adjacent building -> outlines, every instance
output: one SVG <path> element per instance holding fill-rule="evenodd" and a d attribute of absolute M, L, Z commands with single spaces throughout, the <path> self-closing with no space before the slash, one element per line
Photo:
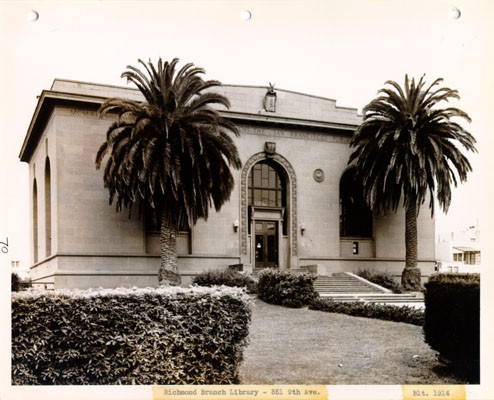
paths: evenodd
<path fill-rule="evenodd" d="M 362 203 L 360 189 L 353 184 L 351 167 L 347 165 L 350 152 L 349 141 L 361 118 L 356 109 L 337 106 L 335 100 L 269 87 L 225 85 L 215 90 L 230 98 L 231 108 L 220 112 L 237 124 L 241 134 L 235 139 L 243 164 L 242 170 L 234 171 L 235 187 L 229 202 L 217 213 L 213 211 L 207 221 L 200 221 L 189 231 L 181 232 L 178 245 L 180 272 L 186 285 L 195 274 L 210 269 L 222 269 L 234 264 L 241 264 L 246 272 L 263 268 L 277 268 L 291 270 L 309 269 L 320 274 L 363 269 L 375 269 L 400 275 L 404 265 L 405 248 L 404 233 L 405 211 L 374 216 Z M 124 97 L 141 101 L 140 92 L 128 88 L 56 79 L 50 90 L 42 91 L 20 153 L 20 160 L 29 164 L 32 262 L 30 274 L 33 280 L 49 288 L 77 287 L 156 286 L 159 261 L 159 235 L 147 218 L 117 212 L 108 203 L 108 192 L 103 186 L 103 172 L 95 169 L 94 163 L 96 151 L 103 141 L 112 116 L 99 117 L 96 110 L 107 97 Z M 434 222 L 427 209 L 419 213 L 419 265 L 425 278 L 434 271 Z"/>
<path fill-rule="evenodd" d="M 463 230 L 438 235 L 436 247 L 438 263 L 437 268 L 438 272 L 469 273 L 480 273 L 481 267 L 481 257 L 480 228 L 478 223 Z"/>

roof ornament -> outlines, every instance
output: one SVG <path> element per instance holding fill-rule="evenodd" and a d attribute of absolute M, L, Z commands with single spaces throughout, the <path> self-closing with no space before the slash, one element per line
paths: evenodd
<path fill-rule="evenodd" d="M 266 94 L 265 93 L 264 103 L 264 107 L 265 111 L 270 112 L 276 112 L 276 105 L 277 95 L 274 89 L 275 84 L 269 83 L 269 88 Z"/>

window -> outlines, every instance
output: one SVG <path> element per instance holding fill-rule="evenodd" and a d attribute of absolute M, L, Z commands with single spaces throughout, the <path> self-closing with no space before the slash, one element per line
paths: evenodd
<path fill-rule="evenodd" d="M 51 194 L 51 179 L 50 162 L 48 157 L 46 157 L 45 168 L 45 230 L 46 252 L 46 257 L 51 256 Z"/>
<path fill-rule="evenodd" d="M 251 206 L 286 208 L 286 201 L 287 195 L 285 174 L 282 168 L 276 163 L 269 160 L 263 160 L 254 165 L 250 171 L 248 179 L 248 191 L 249 221 L 248 225 L 250 234 L 251 216 Z M 287 235 L 287 214 L 285 211 L 283 219 L 283 235 Z"/>
<path fill-rule="evenodd" d="M 192 248 L 191 231 L 189 227 L 189 229 L 181 230 L 177 233 L 177 254 L 192 254 Z M 152 235 L 159 235 L 161 230 L 159 217 L 155 222 L 152 217 L 151 212 L 146 210 L 144 214 L 144 222 L 146 233 Z"/>
<path fill-rule="evenodd" d="M 344 173 L 340 181 L 340 237 L 372 237 L 372 212 L 363 200 L 362 188 L 361 183 L 357 182 L 354 177 L 355 169 L 351 168 Z"/>
<path fill-rule="evenodd" d="M 33 257 L 34 263 L 38 263 L 38 205 L 37 190 L 37 186 L 36 179 L 34 179 L 33 186 L 33 216 L 32 214 L 33 220 Z"/>
<path fill-rule="evenodd" d="M 284 186 L 280 175 L 276 169 L 266 161 L 261 161 L 253 166 L 249 174 L 248 191 L 248 204 L 256 206 L 279 207 L 284 207 Z"/>
<path fill-rule="evenodd" d="M 465 253 L 465 263 L 471 265 L 480 264 L 480 253 L 471 251 L 473 252 L 469 252 Z M 478 263 L 477 261 L 478 259 Z"/>

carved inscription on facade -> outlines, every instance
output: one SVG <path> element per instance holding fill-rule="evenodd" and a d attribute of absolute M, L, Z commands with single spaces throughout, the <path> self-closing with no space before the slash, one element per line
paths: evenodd
<path fill-rule="evenodd" d="M 334 134 L 327 134 L 307 132 L 301 131 L 280 129 L 274 128 L 262 128 L 258 127 L 242 126 L 242 133 L 252 134 L 257 135 L 264 136 L 279 137 L 304 140 L 321 141 L 335 143 L 342 143 L 349 144 L 351 137 L 349 136 L 345 136 Z"/>
<path fill-rule="evenodd" d="M 96 111 L 89 110 L 85 109 L 76 109 L 70 108 L 72 109 L 69 109 L 70 114 L 74 116 L 85 116 L 98 117 L 98 115 Z"/>

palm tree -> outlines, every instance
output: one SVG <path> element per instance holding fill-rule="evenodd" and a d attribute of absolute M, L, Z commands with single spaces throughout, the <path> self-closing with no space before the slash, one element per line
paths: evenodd
<path fill-rule="evenodd" d="M 443 80 L 438 78 L 426 89 L 423 75 L 417 84 L 405 74 L 405 84 L 403 90 L 395 81 L 388 81 L 384 84 L 392 86 L 378 90 L 378 96 L 363 109 L 364 121 L 357 129 L 349 145 L 355 149 L 349 158 L 349 164 L 355 163 L 357 176 L 362 180 L 364 200 L 370 207 L 382 213 L 390 209 L 396 211 L 402 195 L 406 217 L 405 235 L 406 253 L 406 262 L 402 277 L 402 285 L 408 289 L 420 289 L 420 270 L 417 266 L 417 218 L 420 205 L 424 203 L 428 194 L 432 217 L 434 213 L 434 198 L 436 197 L 442 209 L 447 212 L 451 199 L 451 185 L 466 181 L 468 172 L 472 170 L 470 163 L 456 145 L 461 144 L 466 150 L 476 152 L 474 137 L 457 123 L 451 120 L 456 116 L 471 122 L 469 116 L 458 108 L 450 107 L 441 109 L 436 107 L 441 102 L 459 98 L 458 91 L 443 87 L 436 88 Z"/>
<path fill-rule="evenodd" d="M 229 134 L 239 135 L 238 130 L 230 120 L 223 118 L 213 106 L 222 106 L 229 108 L 229 101 L 225 96 L 206 90 L 220 85 L 218 81 L 201 79 L 204 70 L 189 63 L 176 72 L 178 59 L 164 63 L 159 59 L 157 66 L 139 60 L 146 72 L 130 65 L 121 76 L 137 86 L 146 101 L 141 102 L 116 98 L 107 99 L 99 109 L 100 114 L 117 113 L 117 118 L 108 129 L 105 141 L 97 151 L 95 168 L 99 169 L 106 153 L 110 153 L 104 171 L 104 184 L 109 190 L 111 204 L 115 199 L 117 211 L 121 211 L 124 205 L 129 209 L 129 218 L 133 203 L 138 203 L 140 216 L 143 209 L 147 209 L 154 221 L 160 224 L 160 265 L 158 276 L 159 284 L 180 285 L 176 249 L 177 231 L 193 226 L 199 218 L 207 219 L 210 206 L 214 206 L 217 212 L 229 198 L 235 182 L 229 167 L 240 169 L 241 163 L 237 149 Z"/>

